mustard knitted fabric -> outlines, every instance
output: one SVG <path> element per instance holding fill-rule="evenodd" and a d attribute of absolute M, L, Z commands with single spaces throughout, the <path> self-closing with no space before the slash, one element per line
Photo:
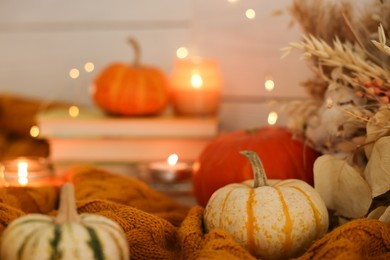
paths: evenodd
<path fill-rule="evenodd" d="M 109 173 L 105 171 L 97 169 L 87 165 L 78 165 L 70 167 L 67 174 L 68 178 L 67 180 L 74 183 L 75 187 L 76 199 L 80 201 L 92 199 L 97 199 L 109 201 L 133 207 L 152 214 L 156 216 L 164 219 L 176 226 L 180 224 L 188 212 L 189 208 L 180 204 L 161 193 L 152 189 L 146 184 L 137 179 Z"/>
<path fill-rule="evenodd" d="M 77 166 L 69 169 L 67 181 L 72 181 L 75 186 L 78 213 L 91 213 L 105 216 L 117 222 L 124 230 L 129 244 L 131 259 L 221 259 L 225 260 L 234 259 L 255 259 L 226 233 L 219 229 L 205 234 L 203 227 L 203 208 L 199 206 L 189 208 L 174 201 L 170 198 L 153 190 L 137 179 L 113 174 L 87 166 Z M 349 222 L 332 231 L 316 242 L 298 259 L 302 260 L 311 259 L 389 259 L 390 242 L 389 225 L 375 220 L 362 219 Z M 13 220 L 28 213 L 39 213 L 51 215 L 57 215 L 59 187 L 43 187 L 39 188 L 0 188 L 0 236 L 8 224 Z"/>
<path fill-rule="evenodd" d="M 347 223 L 337 228 L 325 236 L 320 240 L 314 243 L 299 260 L 315 259 L 322 260 L 343 260 L 384 259 L 390 259 L 390 225 L 376 220 L 363 219 L 359 219 Z"/>

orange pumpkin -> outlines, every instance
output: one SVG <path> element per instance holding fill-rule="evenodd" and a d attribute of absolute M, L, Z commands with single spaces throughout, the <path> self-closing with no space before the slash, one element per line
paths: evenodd
<path fill-rule="evenodd" d="M 135 59 L 132 65 L 118 63 L 114 63 L 110 65 L 98 74 L 94 81 L 93 88 L 92 97 L 97 106 L 111 114 L 127 116 L 148 115 L 158 114 L 164 110 L 168 104 L 169 95 L 168 90 L 168 80 L 166 75 L 159 69 L 155 67 L 141 65 L 140 60 L 140 50 L 138 44 L 134 39 L 129 39 L 135 51 Z"/>
<path fill-rule="evenodd" d="M 313 165 L 315 160 L 320 154 L 315 151 L 306 145 L 301 141 L 294 138 L 287 128 L 275 126 L 276 127 L 267 127 L 251 130 L 240 130 L 221 135 L 209 144 L 202 152 L 194 164 L 193 171 L 193 188 L 198 204 L 205 206 L 213 193 L 218 189 L 228 184 L 241 182 L 253 178 L 250 164 L 239 152 L 243 150 L 251 150 L 257 153 L 262 159 L 263 164 L 269 178 L 276 179 L 299 179 L 313 185 Z"/>

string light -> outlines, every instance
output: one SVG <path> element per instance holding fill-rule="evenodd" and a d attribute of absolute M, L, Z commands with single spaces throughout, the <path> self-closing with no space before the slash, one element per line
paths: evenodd
<path fill-rule="evenodd" d="M 84 69 L 86 72 L 92 72 L 94 69 L 94 64 L 91 62 L 87 62 L 86 64 L 85 62 Z"/>
<path fill-rule="evenodd" d="M 269 125 L 275 125 L 278 119 L 278 114 L 275 112 L 273 111 L 268 114 L 268 118 L 267 120 Z"/>
<path fill-rule="evenodd" d="M 40 130 L 38 126 L 35 125 L 31 127 L 30 130 L 30 136 L 35 138 L 39 136 Z"/>
<path fill-rule="evenodd" d="M 73 79 L 77 79 L 80 75 L 80 73 L 78 69 L 74 68 L 72 68 L 69 72 L 69 76 Z"/>
<path fill-rule="evenodd" d="M 245 13 L 246 17 L 251 20 L 253 20 L 256 16 L 256 12 L 252 9 L 247 9 Z"/>
<path fill-rule="evenodd" d="M 272 91 L 274 89 L 275 85 L 274 81 L 271 79 L 267 79 L 264 84 L 265 89 L 268 91 Z"/>
<path fill-rule="evenodd" d="M 176 52 L 176 56 L 181 59 L 183 59 L 187 57 L 189 52 L 188 53 L 188 49 L 185 47 L 181 47 L 179 48 L 178 48 Z"/>
<path fill-rule="evenodd" d="M 74 118 L 78 116 L 79 114 L 79 108 L 76 106 L 70 106 L 68 112 L 70 116 Z"/>

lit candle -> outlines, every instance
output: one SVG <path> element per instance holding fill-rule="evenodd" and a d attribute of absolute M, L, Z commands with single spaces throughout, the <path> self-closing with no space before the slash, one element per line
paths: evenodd
<path fill-rule="evenodd" d="M 0 164 L 0 177 L 2 186 L 34 186 L 55 185 L 59 184 L 59 180 L 54 175 L 49 163 L 45 158 L 39 157 L 19 157 L 17 158 L 3 160 Z"/>
<path fill-rule="evenodd" d="M 155 180 L 165 182 L 173 182 L 188 179 L 192 172 L 190 163 L 184 162 L 180 162 L 177 154 L 171 154 L 166 161 L 151 162 L 149 165 L 150 176 Z"/>
<path fill-rule="evenodd" d="M 193 58 L 179 59 L 175 62 L 171 77 L 171 93 L 174 110 L 179 115 L 202 116 L 214 115 L 218 112 L 220 100 L 220 96 L 222 85 L 222 78 L 217 61 L 211 59 L 196 57 Z"/>
<path fill-rule="evenodd" d="M 28 162 L 24 161 L 21 161 L 17 163 L 18 171 L 17 170 L 18 179 L 18 183 L 23 186 L 28 184 Z"/>

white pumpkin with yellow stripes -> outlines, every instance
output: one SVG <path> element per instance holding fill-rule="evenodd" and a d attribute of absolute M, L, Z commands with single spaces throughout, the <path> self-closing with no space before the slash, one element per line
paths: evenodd
<path fill-rule="evenodd" d="M 0 252 L 0 259 L 5 260 L 23 259 L 34 260 L 54 259 L 59 260 L 74 260 L 78 259 L 87 260 L 93 259 L 100 260 L 112 259 L 113 260 L 130 260 L 128 244 L 123 230 L 116 222 L 106 217 L 94 214 L 78 214 L 76 209 L 73 184 L 67 183 L 62 187 L 61 192 L 59 212 L 55 218 L 41 214 L 29 214 L 14 220 L 5 230 L 2 236 Z"/>
<path fill-rule="evenodd" d="M 294 179 L 282 180 L 272 180 L 268 182 L 260 159 L 255 152 L 249 151 L 240 152 L 250 160 L 254 174 L 254 180 L 227 185 L 214 192 L 205 208 L 204 221 L 206 232 L 215 229 L 222 229 L 229 233 L 237 242 L 241 244 L 254 256 L 263 259 L 285 259 L 300 255 L 312 242 L 325 234 L 328 229 L 328 212 L 324 202 L 315 189 L 304 181 Z"/>

